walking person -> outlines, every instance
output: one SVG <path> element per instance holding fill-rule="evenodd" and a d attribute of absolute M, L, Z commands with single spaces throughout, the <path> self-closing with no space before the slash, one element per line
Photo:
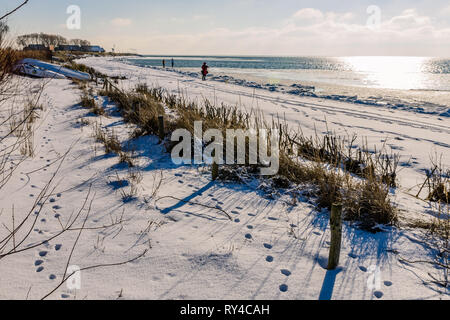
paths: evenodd
<path fill-rule="evenodd" d="M 174 60 L 172 57 L 171 64 L 172 68 L 174 68 Z"/>
<path fill-rule="evenodd" d="M 162 62 L 163 68 L 165 68 L 165 59 L 163 59 Z"/>
<path fill-rule="evenodd" d="M 201 74 L 202 72 L 202 80 L 205 81 L 206 79 L 207 73 L 208 75 L 208 70 L 209 66 L 205 63 L 207 62 L 204 62 L 201 69 L 202 69 Z"/>

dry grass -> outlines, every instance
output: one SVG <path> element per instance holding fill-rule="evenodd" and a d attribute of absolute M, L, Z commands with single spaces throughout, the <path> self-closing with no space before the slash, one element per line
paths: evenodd
<path fill-rule="evenodd" d="M 154 99 L 148 94 L 137 92 L 126 93 L 116 90 L 103 90 L 98 93 L 103 96 L 107 96 L 110 100 L 116 103 L 125 121 L 136 124 L 140 128 L 139 135 L 153 134 L 157 135 L 159 131 L 158 117 L 166 113 L 162 104 Z"/>
<path fill-rule="evenodd" d="M 440 202 L 448 204 L 450 203 L 450 169 L 445 168 L 441 160 L 437 161 L 433 161 L 433 169 L 430 170 L 427 179 L 425 183 L 428 189 L 428 195 L 427 200 L 435 202 Z"/>
<path fill-rule="evenodd" d="M 122 151 L 122 147 L 120 142 L 117 136 L 114 131 L 109 132 L 102 129 L 102 127 L 96 123 L 95 123 L 94 127 L 94 131 L 93 135 L 96 140 L 104 145 L 106 154 L 114 153 L 119 155 Z"/>
<path fill-rule="evenodd" d="M 380 151 L 373 153 L 369 152 L 367 147 L 360 149 L 353 148 L 357 137 L 345 138 L 328 135 L 322 138 L 316 137 L 307 138 L 299 131 L 292 133 L 286 124 L 278 119 L 269 123 L 255 111 L 245 112 L 237 108 L 224 105 L 216 106 L 206 99 L 201 104 L 189 101 L 185 97 L 170 94 L 160 88 L 150 88 L 140 83 L 133 92 L 126 93 L 116 90 L 103 91 L 99 94 L 107 96 L 116 103 L 127 121 L 137 124 L 139 128 L 135 136 L 146 134 L 158 134 L 157 116 L 163 114 L 163 103 L 177 115 L 166 121 L 167 132 L 170 133 L 179 128 L 188 129 L 192 134 L 194 121 L 202 121 L 204 130 L 220 128 L 226 138 L 226 129 L 247 129 L 253 127 L 266 129 L 270 133 L 273 128 L 279 129 L 281 134 L 280 143 L 280 164 L 279 177 L 274 178 L 289 183 L 314 185 L 317 206 L 330 209 L 332 204 L 338 201 L 344 203 L 346 219 L 357 222 L 365 229 L 374 230 L 377 224 L 394 224 L 398 221 L 396 208 L 390 200 L 389 188 L 396 186 L 396 174 L 398 159 L 396 155 L 389 155 Z M 256 173 L 255 166 L 247 164 L 242 166 L 248 168 L 246 171 Z M 227 176 L 220 172 L 219 177 L 232 176 L 229 171 Z M 247 147 L 246 161 L 249 160 Z M 361 177 L 356 180 L 355 175 Z M 223 156 L 226 157 L 226 149 Z"/>
<path fill-rule="evenodd" d="M 93 78 L 104 78 L 107 76 L 95 70 L 94 68 L 86 66 L 86 65 L 73 62 L 72 60 L 64 65 L 64 67 L 74 70 L 90 74 Z"/>
<path fill-rule="evenodd" d="M 102 107 L 98 105 L 94 98 L 87 90 L 83 90 L 82 93 L 80 101 L 80 105 L 84 108 L 88 109 L 94 114 L 98 116 L 105 115 L 105 111 Z"/>

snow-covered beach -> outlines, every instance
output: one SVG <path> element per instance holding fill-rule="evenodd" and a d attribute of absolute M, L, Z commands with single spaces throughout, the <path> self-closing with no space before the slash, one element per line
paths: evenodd
<path fill-rule="evenodd" d="M 130 125 L 123 122 L 113 103 L 96 95 L 97 102 L 105 108 L 106 116 L 96 117 L 79 106 L 80 90 L 69 80 L 53 80 L 45 86 L 41 102 L 44 108 L 34 135 L 36 149 L 34 158 L 23 162 L 0 197 L 2 212 L 0 221 L 9 226 L 13 206 L 16 213 L 22 214 L 32 206 L 37 196 L 58 167 L 62 155 L 69 151 L 57 174 L 55 189 L 39 216 L 27 244 L 38 243 L 59 231 L 60 224 L 80 209 L 87 195 L 92 202 L 89 218 L 70 262 L 82 268 L 105 264 L 109 266 L 81 272 L 81 288 L 70 290 L 64 285 L 48 297 L 56 299 L 372 299 L 448 299 L 448 290 L 433 283 L 429 275 L 441 277 L 443 270 L 430 263 L 409 263 L 404 261 L 431 261 L 436 254 L 434 247 L 427 242 L 424 230 L 407 227 L 407 222 L 417 220 L 428 221 L 434 217 L 430 203 L 414 198 L 434 155 L 442 156 L 442 163 L 450 163 L 450 125 L 447 116 L 321 98 L 305 97 L 219 81 L 202 81 L 186 74 L 125 64 L 118 58 L 91 58 L 77 61 L 109 76 L 126 77 L 117 85 L 126 90 L 142 83 L 183 95 L 191 100 L 207 99 L 248 110 L 257 108 L 268 118 L 281 116 L 292 127 L 301 127 L 305 135 L 323 134 L 331 131 L 340 136 L 358 134 L 360 147 L 364 144 L 373 149 L 385 146 L 401 155 L 400 187 L 392 195 L 400 210 L 401 227 L 388 227 L 384 232 L 372 234 L 345 224 L 340 268 L 334 271 L 326 271 L 330 237 L 328 211 L 317 212 L 310 199 L 305 198 L 294 207 L 288 204 L 287 196 L 282 194 L 270 201 L 254 185 L 211 182 L 210 174 L 201 167 L 174 165 L 156 137 L 149 136 L 129 141 Z M 2 259 L 0 282 L 2 288 L 0 298 L 41 298 L 53 290 L 63 275 L 77 232 L 73 231 L 46 243 L 41 247 Z M 91 128 L 82 122 L 80 118 L 113 130 L 125 146 L 129 142 L 136 151 L 142 176 L 136 201 L 124 202 L 120 190 L 130 186 L 116 182 L 128 179 L 129 169 L 117 164 L 117 157 L 106 156 L 93 137 Z M 30 87 L 37 87 L 43 80 L 26 79 Z M 125 265 L 119 263 L 137 257 L 146 251 L 146 256 Z M 147 201 L 157 188 L 159 201 Z M 220 210 L 230 213 L 232 221 L 225 217 Z M 113 223 L 123 215 L 120 225 Z M 97 229 L 111 224 L 107 229 Z"/>

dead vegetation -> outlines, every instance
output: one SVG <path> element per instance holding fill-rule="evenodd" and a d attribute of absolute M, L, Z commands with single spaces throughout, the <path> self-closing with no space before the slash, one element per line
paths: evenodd
<path fill-rule="evenodd" d="M 330 134 L 323 137 L 305 137 L 300 130 L 293 133 L 283 121 L 275 119 L 268 123 L 261 115 L 254 111 L 245 112 L 237 108 L 224 105 L 216 106 L 206 99 L 201 104 L 188 100 L 181 95 L 172 95 L 160 88 L 149 88 L 144 84 L 140 84 L 131 92 L 126 93 L 114 88 L 102 91 L 98 93 L 116 103 L 126 120 L 137 125 L 133 137 L 150 134 L 158 135 L 159 131 L 158 117 L 165 114 L 164 105 L 176 115 L 167 118 L 165 123 L 166 135 L 170 135 L 175 129 L 182 128 L 194 133 L 194 121 L 203 121 L 203 131 L 220 127 L 225 138 L 227 129 L 239 129 L 246 130 L 253 127 L 266 129 L 270 133 L 274 128 L 280 131 L 280 164 L 279 177 L 272 178 L 296 184 L 313 184 L 318 206 L 330 209 L 332 204 L 338 201 L 345 204 L 346 219 L 359 223 L 363 228 L 376 231 L 376 224 L 395 224 L 398 220 L 397 211 L 390 199 L 389 190 L 397 185 L 396 179 L 398 162 L 398 156 L 381 151 L 369 152 L 367 146 L 359 149 L 354 146 L 357 137 L 340 137 Z M 227 176 L 231 180 L 235 169 L 244 167 L 246 174 L 257 174 L 257 165 L 248 165 L 248 141 L 246 141 L 246 164 L 239 166 L 221 166 L 217 176 L 222 179 Z M 169 151 L 173 145 L 169 144 Z"/>
<path fill-rule="evenodd" d="M 117 136 L 114 131 L 114 130 L 107 132 L 109 131 L 103 130 L 103 128 L 97 123 L 95 123 L 93 130 L 94 130 L 93 135 L 93 136 L 98 142 L 102 143 L 105 148 L 105 153 L 107 154 L 114 153 L 118 155 L 122 152 L 122 146 Z"/>

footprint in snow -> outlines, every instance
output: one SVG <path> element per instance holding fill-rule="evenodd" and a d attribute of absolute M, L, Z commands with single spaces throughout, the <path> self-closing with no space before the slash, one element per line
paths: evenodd
<path fill-rule="evenodd" d="M 271 248 L 272 250 L 273 246 L 269 244 L 265 243 L 264 246 L 265 248 L 270 250 Z"/>
<path fill-rule="evenodd" d="M 268 220 L 275 221 L 279 220 L 278 219 L 274 217 L 268 217 Z"/>
<path fill-rule="evenodd" d="M 288 290 L 288 285 L 284 284 L 281 284 L 279 288 L 281 292 L 287 292 Z"/>
<path fill-rule="evenodd" d="M 384 295 L 383 292 L 379 291 L 375 291 L 374 294 L 376 298 L 381 299 L 383 296 Z"/>
<path fill-rule="evenodd" d="M 52 274 L 50 275 L 49 276 L 50 281 L 51 280 L 55 280 L 56 279 L 56 275 Z"/>
<path fill-rule="evenodd" d="M 41 260 L 36 260 L 34 264 L 35 266 L 39 266 L 45 262 Z"/>
<path fill-rule="evenodd" d="M 243 210 L 243 208 L 241 207 L 236 207 L 237 210 Z"/>
<path fill-rule="evenodd" d="M 45 257 L 47 255 L 48 251 L 40 251 L 39 254 L 40 257 Z"/>
<path fill-rule="evenodd" d="M 384 281 L 384 285 L 388 287 L 392 286 L 394 284 L 390 281 Z"/>
<path fill-rule="evenodd" d="M 52 207 L 54 210 L 58 210 L 62 208 L 61 206 L 57 205 L 56 205 Z"/>
<path fill-rule="evenodd" d="M 363 272 L 367 272 L 368 271 L 367 268 L 366 268 L 362 266 L 360 266 L 359 269 Z"/>
<path fill-rule="evenodd" d="M 240 219 L 235 219 L 234 222 L 236 223 L 240 223 Z"/>
<path fill-rule="evenodd" d="M 266 261 L 270 263 L 274 261 L 274 258 L 271 256 L 267 256 L 266 259 Z"/>
<path fill-rule="evenodd" d="M 246 233 L 245 238 L 251 240 L 253 238 L 251 234 L 247 234 Z"/>
<path fill-rule="evenodd" d="M 353 259 L 356 259 L 357 257 L 357 255 L 353 253 L 349 253 L 348 256 Z"/>
<path fill-rule="evenodd" d="M 248 225 L 247 228 L 251 230 L 255 228 L 251 225 Z"/>
<path fill-rule="evenodd" d="M 231 211 L 232 214 L 238 215 L 241 214 L 237 211 Z"/>
<path fill-rule="evenodd" d="M 255 217 L 257 215 L 250 213 L 249 212 L 248 216 L 253 217 Z"/>
<path fill-rule="evenodd" d="M 286 269 L 282 269 L 281 272 L 282 274 L 288 277 L 292 274 L 291 273 L 290 271 Z"/>
<path fill-rule="evenodd" d="M 63 244 L 56 244 L 55 246 L 55 250 L 58 251 L 61 249 L 62 245 Z"/>
<path fill-rule="evenodd" d="M 44 269 L 44 267 L 43 266 L 39 266 L 36 271 L 38 273 L 42 272 Z"/>

